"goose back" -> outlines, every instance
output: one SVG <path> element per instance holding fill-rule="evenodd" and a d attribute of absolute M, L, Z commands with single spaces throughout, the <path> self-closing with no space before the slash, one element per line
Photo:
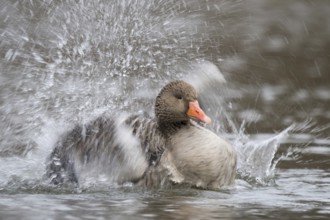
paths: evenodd
<path fill-rule="evenodd" d="M 78 183 L 81 175 L 85 172 L 91 171 L 90 173 L 106 173 L 120 183 L 127 181 L 134 181 L 142 178 L 149 166 L 157 164 L 165 148 L 165 142 L 157 127 L 156 121 L 144 115 L 134 115 L 122 121 L 117 121 L 110 117 L 104 115 L 83 126 L 77 126 L 71 131 L 64 135 L 56 145 L 48 160 L 46 174 L 51 180 L 51 182 L 57 184 L 67 182 L 73 182 Z"/>

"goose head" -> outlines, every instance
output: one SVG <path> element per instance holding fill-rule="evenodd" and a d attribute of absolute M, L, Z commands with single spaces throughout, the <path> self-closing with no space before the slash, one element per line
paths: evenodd
<path fill-rule="evenodd" d="M 204 112 L 200 107 L 197 98 L 197 92 L 193 86 L 181 80 L 177 80 L 171 82 L 162 88 L 156 99 L 155 106 L 155 113 L 158 123 L 162 127 L 169 127 L 173 128 L 188 124 L 189 120 L 192 119 L 203 123 L 210 124 L 211 120 Z"/>

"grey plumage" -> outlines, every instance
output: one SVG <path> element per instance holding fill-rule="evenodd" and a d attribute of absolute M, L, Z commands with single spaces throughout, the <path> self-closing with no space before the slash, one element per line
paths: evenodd
<path fill-rule="evenodd" d="M 186 184 L 197 187 L 211 189 L 219 189 L 233 183 L 236 171 L 236 154 L 232 146 L 215 134 L 192 121 L 188 111 L 192 102 L 198 105 L 197 101 L 197 94 L 194 88 L 186 82 L 178 80 L 170 83 L 165 86 L 156 98 L 155 107 L 155 118 L 151 118 L 145 115 L 135 115 L 119 120 L 103 115 L 84 126 L 77 126 L 71 131 L 63 136 L 57 144 L 49 157 L 46 174 L 54 184 L 61 184 L 67 182 L 79 183 L 81 173 L 90 169 L 96 169 L 100 172 L 108 174 L 118 183 L 131 182 L 141 186 L 150 187 L 158 187 L 173 183 Z M 198 113 L 203 112 L 199 108 Z"/>
<path fill-rule="evenodd" d="M 128 162 L 139 164 L 139 166 L 134 168 L 135 173 L 127 171 L 127 178 L 124 174 L 118 176 L 117 182 L 134 181 L 139 180 L 144 174 L 149 166 L 155 166 L 159 160 L 161 155 L 165 148 L 165 142 L 163 137 L 159 132 L 156 121 L 148 117 L 137 115 L 132 116 L 121 122 L 119 122 L 108 116 L 102 115 L 86 125 L 81 126 L 77 126 L 63 137 L 56 145 L 48 160 L 46 175 L 51 179 L 52 183 L 56 184 L 68 182 L 78 183 L 77 167 L 82 167 L 100 165 L 105 172 L 113 170 L 119 167 L 126 167 Z M 125 142 L 124 138 L 132 139 L 133 142 Z M 123 133 L 128 134 L 128 137 L 122 137 Z M 126 168 L 131 169 L 133 165 Z M 98 164 L 95 164 L 96 160 Z"/>

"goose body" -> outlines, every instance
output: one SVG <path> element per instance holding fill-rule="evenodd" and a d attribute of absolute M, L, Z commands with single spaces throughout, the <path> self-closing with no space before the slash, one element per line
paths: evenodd
<path fill-rule="evenodd" d="M 181 174 L 182 179 L 181 182 L 189 183 L 191 185 L 202 188 L 219 189 L 225 186 L 230 185 L 234 182 L 236 166 L 236 154 L 232 146 L 225 140 L 219 137 L 211 131 L 200 126 L 193 122 L 192 122 L 190 126 L 182 129 L 171 138 L 171 143 L 168 151 L 171 153 L 172 162 L 176 167 L 177 171 Z"/>
<path fill-rule="evenodd" d="M 156 98 L 155 107 L 155 119 L 145 115 L 134 115 L 120 120 L 104 115 L 83 126 L 78 126 L 63 136 L 57 143 L 48 160 L 46 175 L 50 178 L 52 183 L 59 184 L 66 182 L 72 182 L 79 183 L 83 173 L 90 170 L 92 174 L 96 169 L 98 174 L 108 174 L 119 183 L 129 182 L 148 187 L 157 187 L 167 184 L 188 184 L 196 187 L 208 189 L 218 189 L 233 184 L 236 172 L 236 154 L 233 147 L 229 143 L 212 132 L 192 120 L 204 123 L 212 122 L 199 106 L 195 89 L 186 82 L 177 80 L 167 84 L 160 92 Z"/>

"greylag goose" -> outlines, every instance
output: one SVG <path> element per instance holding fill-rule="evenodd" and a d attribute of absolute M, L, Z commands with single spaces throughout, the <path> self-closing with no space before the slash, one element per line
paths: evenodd
<path fill-rule="evenodd" d="M 226 141 L 207 129 L 199 125 L 199 123 L 211 124 L 211 120 L 199 106 L 197 99 L 197 93 L 193 86 L 181 80 L 177 80 L 169 83 L 162 89 L 156 98 L 155 105 L 155 119 L 145 115 L 135 115 L 118 119 L 103 115 L 83 126 L 77 126 L 63 137 L 56 145 L 48 160 L 46 174 L 54 184 L 69 182 L 79 183 L 82 174 L 86 171 L 109 174 L 119 183 L 130 182 L 149 187 L 157 187 L 165 183 L 174 184 L 187 184 L 195 187 L 207 189 L 219 189 L 234 183 L 236 172 L 236 154 L 234 148 Z"/>

